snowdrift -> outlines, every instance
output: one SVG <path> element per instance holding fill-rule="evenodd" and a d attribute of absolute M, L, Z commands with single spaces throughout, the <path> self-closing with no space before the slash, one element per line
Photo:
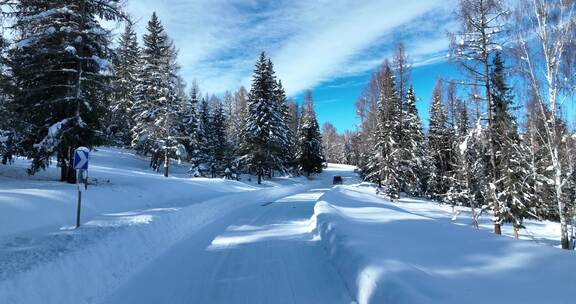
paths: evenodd
<path fill-rule="evenodd" d="M 479 231 L 410 212 L 400 207 L 401 203 L 393 204 L 374 194 L 374 188 L 362 184 L 350 186 L 337 186 L 321 197 L 315 206 L 314 218 L 317 231 L 330 257 L 350 291 L 360 304 L 371 303 L 573 303 L 574 299 L 570 292 L 576 285 L 576 257 L 573 253 L 525 241 L 496 236 L 486 231 Z"/>

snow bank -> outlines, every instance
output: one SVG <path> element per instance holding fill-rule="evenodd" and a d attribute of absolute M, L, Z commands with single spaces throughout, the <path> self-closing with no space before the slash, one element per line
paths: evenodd
<path fill-rule="evenodd" d="M 400 207 L 401 203 L 393 204 L 373 194 L 374 188 L 363 185 L 336 187 L 320 198 L 315 207 L 316 229 L 332 261 L 340 273 L 351 293 L 360 304 L 371 303 L 572 303 L 573 295 L 569 292 L 576 284 L 576 257 L 572 253 L 525 241 L 496 236 L 485 231 L 478 231 L 407 211 Z"/>

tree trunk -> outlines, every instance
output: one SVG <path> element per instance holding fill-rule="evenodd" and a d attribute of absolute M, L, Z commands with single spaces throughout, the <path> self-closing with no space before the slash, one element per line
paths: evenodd
<path fill-rule="evenodd" d="M 70 147 L 69 150 L 69 156 L 68 154 L 69 159 L 68 163 L 66 176 L 67 182 L 71 184 L 75 184 L 77 182 L 76 179 L 76 171 L 74 168 L 74 151 L 76 150 Z"/>
<path fill-rule="evenodd" d="M 164 162 L 164 177 L 168 177 L 169 175 L 169 158 L 168 149 L 165 149 Z"/>
<path fill-rule="evenodd" d="M 258 184 L 261 184 L 262 175 L 262 171 L 261 168 L 258 168 L 257 179 L 258 177 Z"/>
<path fill-rule="evenodd" d="M 66 158 L 67 158 L 65 154 L 63 156 L 61 152 L 59 152 L 57 156 L 57 161 L 60 166 L 60 181 L 63 182 L 67 181 L 67 167 Z"/>
<path fill-rule="evenodd" d="M 490 155 L 490 159 L 492 170 L 491 183 L 494 185 L 491 187 L 491 194 L 493 202 L 493 209 L 495 221 L 494 222 L 494 233 L 501 236 L 501 222 L 500 205 L 498 199 L 497 183 L 498 179 L 498 171 L 496 167 L 496 153 L 493 138 L 493 106 L 491 94 L 490 75 L 488 57 L 488 53 L 484 58 L 484 77 L 487 101 L 488 121 L 488 139 L 491 152 Z M 483 39 L 484 45 L 487 45 L 487 41 L 485 33 L 483 31 Z"/>

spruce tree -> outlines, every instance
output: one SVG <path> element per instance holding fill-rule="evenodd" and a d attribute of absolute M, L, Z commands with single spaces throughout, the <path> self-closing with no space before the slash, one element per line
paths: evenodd
<path fill-rule="evenodd" d="M 304 102 L 302 106 L 302 116 L 298 134 L 298 146 L 297 159 L 299 166 L 299 168 L 307 177 L 314 173 L 321 173 L 325 159 L 322 147 L 322 139 L 319 126 L 314 109 L 312 93 L 309 89 L 305 96 Z"/>
<path fill-rule="evenodd" d="M 442 201 L 450 188 L 450 179 L 452 172 L 453 148 L 454 139 L 453 130 L 447 124 L 447 114 L 442 102 L 441 91 L 442 86 L 440 80 L 434 89 L 432 105 L 431 104 L 428 138 L 428 149 L 430 154 L 432 167 L 428 187 L 429 194 L 434 198 Z"/>
<path fill-rule="evenodd" d="M 527 148 L 523 143 L 518 133 L 516 120 L 509 111 L 514 99 L 506 83 L 504 65 L 501 55 L 497 53 L 493 60 L 493 69 L 491 74 L 493 109 L 493 123 L 492 132 L 493 144 L 496 150 L 496 164 L 498 171 L 498 201 L 502 204 L 501 211 L 505 221 L 512 223 L 516 237 L 518 237 L 518 230 L 523 227 L 523 219 L 532 218 L 536 215 L 536 207 L 530 205 L 534 203 L 532 189 L 528 186 L 533 184 L 531 179 Z"/>
<path fill-rule="evenodd" d="M 124 31 L 120 37 L 118 49 L 116 49 L 117 57 L 114 63 L 114 71 L 115 73 L 114 86 L 115 91 L 112 97 L 110 108 L 110 118 L 108 127 L 108 133 L 113 137 L 112 142 L 126 146 L 131 144 L 132 136 L 130 131 L 134 125 L 132 112 L 132 108 L 136 101 L 136 89 L 138 85 L 138 74 L 141 67 L 140 62 L 140 50 L 138 45 L 137 36 L 134 29 L 134 25 L 131 20 L 127 20 Z"/>
<path fill-rule="evenodd" d="M 75 182 L 75 171 L 72 165 L 73 150 L 81 146 L 92 147 L 102 142 L 101 133 L 106 100 L 111 91 L 109 73 L 105 73 L 110 67 L 109 62 L 112 52 L 110 48 L 110 33 L 100 25 L 100 20 L 119 20 L 122 14 L 118 0 L 89 0 L 75 1 L 37 0 L 23 0 L 14 6 L 17 12 L 14 27 L 16 40 L 14 46 L 10 51 L 10 69 L 13 75 L 14 114 L 23 122 L 26 128 L 19 130 L 18 145 L 23 155 L 33 160 L 28 173 L 33 174 L 49 165 L 51 156 L 55 153 L 61 170 L 61 179 Z"/>
<path fill-rule="evenodd" d="M 400 143 L 401 154 L 399 167 L 403 186 L 403 190 L 413 195 L 418 196 L 422 195 L 425 190 L 425 186 L 427 179 L 427 173 L 429 160 L 421 121 L 416 106 L 416 99 L 413 88 L 411 85 L 408 90 L 404 105 L 402 108 L 402 123 L 403 137 Z"/>
<path fill-rule="evenodd" d="M 183 142 L 186 148 L 189 160 L 193 165 L 194 167 L 198 167 L 200 163 L 200 146 L 201 140 L 199 137 L 199 119 L 198 110 L 199 104 L 198 97 L 199 91 L 197 83 L 194 81 L 191 86 L 188 102 L 185 103 L 182 110 L 182 124 Z"/>
<path fill-rule="evenodd" d="M 278 121 L 282 118 L 278 112 L 278 95 L 276 89 L 277 85 L 271 63 L 266 57 L 265 53 L 261 52 L 254 71 L 252 85 L 248 100 L 248 115 L 242 133 L 242 140 L 241 149 L 243 154 L 242 158 L 250 170 L 256 173 L 258 177 L 258 183 L 261 183 L 261 178 L 265 172 L 269 172 L 277 166 L 275 162 L 278 158 L 279 153 L 281 152 L 278 148 L 280 143 L 279 136 Z"/>
<path fill-rule="evenodd" d="M 400 189 L 402 181 L 401 168 L 402 151 L 400 147 L 400 139 L 401 121 L 400 98 L 396 90 L 396 86 L 391 68 L 386 64 L 383 81 L 381 88 L 380 100 L 378 104 L 378 127 L 376 137 L 376 143 L 374 147 L 374 151 L 370 162 L 375 169 L 368 178 L 379 181 L 384 184 L 386 194 L 393 198 L 398 198 L 400 194 Z"/>
<path fill-rule="evenodd" d="M 146 154 L 151 152 L 151 166 L 159 172 L 161 162 L 164 168 L 164 175 L 168 177 L 169 163 L 170 157 L 176 155 L 180 147 L 179 138 L 177 130 L 179 107 L 182 101 L 179 95 L 181 83 L 177 74 L 178 68 L 176 61 L 177 53 L 157 16 L 154 12 L 147 26 L 147 32 L 144 36 L 144 45 L 142 51 L 142 57 L 143 67 L 140 74 L 137 97 L 133 110 L 135 125 L 132 130 L 133 136 L 132 145 L 140 152 Z"/>
<path fill-rule="evenodd" d="M 223 107 L 221 103 L 216 103 L 210 123 L 210 137 L 208 140 L 211 159 L 211 173 L 213 178 L 217 174 L 222 174 L 226 168 L 228 168 L 230 163 L 229 154 L 229 145 L 226 133 L 226 118 Z"/>
<path fill-rule="evenodd" d="M 212 161 L 211 150 L 211 146 L 212 130 L 210 125 L 212 120 L 212 115 L 209 103 L 208 97 L 206 96 L 201 99 L 198 111 L 198 129 L 199 163 L 204 167 L 210 167 Z"/>

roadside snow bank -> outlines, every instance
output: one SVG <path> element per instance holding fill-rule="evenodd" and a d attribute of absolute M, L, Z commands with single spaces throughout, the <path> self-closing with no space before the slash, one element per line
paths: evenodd
<path fill-rule="evenodd" d="M 569 292 L 576 284 L 576 257 L 572 253 L 545 246 L 541 246 L 528 241 L 518 241 L 446 222 L 415 214 L 390 203 L 375 195 L 372 187 L 365 187 L 361 185 L 335 187 L 320 198 L 315 207 L 314 217 L 318 233 L 331 259 L 345 281 L 349 290 L 359 303 L 572 303 L 573 295 Z"/>
<path fill-rule="evenodd" d="M 111 293 L 132 274 L 163 253 L 180 240 L 204 227 L 218 218 L 248 204 L 254 204 L 271 201 L 303 190 L 305 185 L 293 185 L 231 194 L 182 208 L 158 208 L 104 215 L 96 217 L 77 230 L 62 230 L 39 239 L 17 239 L 0 250 L 0 303 L 96 303 Z"/>

